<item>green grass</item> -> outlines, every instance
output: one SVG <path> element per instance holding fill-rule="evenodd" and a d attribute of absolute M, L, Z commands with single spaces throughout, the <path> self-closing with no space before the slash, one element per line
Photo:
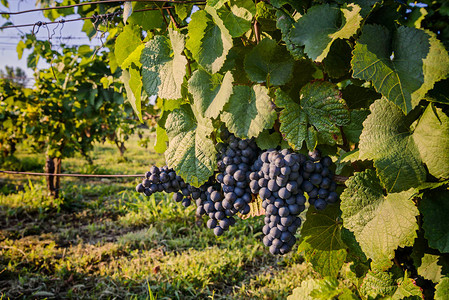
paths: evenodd
<path fill-rule="evenodd" d="M 67 298 L 108 299 L 285 299 L 302 280 L 315 275 L 296 250 L 283 257 L 273 257 L 261 243 L 261 229 L 264 221 L 259 217 L 240 221 L 221 237 L 216 237 L 205 225 L 205 220 L 195 220 L 194 207 L 186 208 L 170 200 L 170 195 L 158 193 L 148 198 L 136 193 L 134 189 L 137 181 L 131 178 L 116 180 L 84 180 L 64 178 L 61 183 L 63 191 L 61 199 L 52 200 L 46 196 L 45 183 L 41 178 L 14 177 L 9 175 L 0 177 L 1 183 L 8 187 L 0 195 L 0 294 L 3 299 Z M 64 172 L 95 172 L 124 174 L 145 173 L 151 164 L 164 165 L 163 157 L 138 146 L 133 138 L 127 145 L 126 159 L 121 158 L 112 144 L 97 145 L 93 153 L 94 166 L 90 166 L 80 157 L 62 160 Z M 17 158 L 39 163 L 43 154 L 29 153 L 20 148 Z"/>

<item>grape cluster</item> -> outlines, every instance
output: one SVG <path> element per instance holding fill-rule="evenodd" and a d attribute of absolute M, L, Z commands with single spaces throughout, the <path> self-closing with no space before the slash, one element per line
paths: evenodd
<path fill-rule="evenodd" d="M 252 194 L 258 194 L 263 201 L 262 206 L 265 210 L 265 225 L 262 230 L 264 235 L 263 242 L 269 249 L 272 254 L 285 254 L 291 250 L 296 241 L 295 233 L 302 223 L 299 214 L 305 210 L 307 198 L 304 193 L 307 193 L 309 204 L 320 210 L 326 208 L 327 204 L 335 203 L 338 199 L 338 195 L 335 191 L 337 186 L 333 179 L 333 175 L 329 168 L 332 164 L 332 160 L 328 157 L 322 157 L 318 151 L 310 152 L 308 156 L 296 153 L 286 149 L 280 150 L 269 150 L 261 153 L 254 140 L 242 140 L 228 133 L 223 139 L 229 143 L 217 145 L 219 149 L 218 174 L 210 177 L 208 181 L 198 188 L 187 183 L 172 169 L 165 166 L 161 168 L 154 166 L 145 175 L 145 179 L 135 187 L 137 191 L 149 196 L 156 192 L 162 192 L 173 193 L 173 200 L 180 202 L 186 207 L 190 206 L 193 201 L 197 206 L 196 215 L 208 215 L 207 227 L 213 230 L 215 235 L 220 236 L 237 222 L 234 217 L 237 213 L 246 214 L 250 212 L 249 204 L 252 200 Z"/>
<path fill-rule="evenodd" d="M 208 215 L 209 219 L 207 222 L 207 227 L 213 230 L 214 234 L 218 236 L 222 235 L 229 227 L 234 225 L 236 221 L 233 217 L 236 214 L 231 212 L 223 207 L 223 197 L 220 184 L 214 183 L 211 179 L 199 188 L 192 187 L 192 197 L 195 201 L 197 205 L 197 209 L 196 213 L 200 216 L 206 214 Z"/>
<path fill-rule="evenodd" d="M 318 150 L 308 154 L 310 159 L 305 162 L 302 167 L 302 175 L 305 180 L 302 184 L 302 189 L 308 194 L 309 198 L 308 200 L 310 205 L 314 205 L 316 209 L 320 210 L 325 209 L 328 204 L 335 203 L 338 199 L 338 195 L 335 191 L 337 186 L 333 179 L 333 175 L 329 168 L 332 164 L 332 160 L 328 156 L 321 158 L 320 157 Z"/>
<path fill-rule="evenodd" d="M 270 150 L 261 154 L 253 167 L 253 171 L 250 175 L 250 187 L 253 193 L 258 193 L 263 200 L 262 205 L 266 212 L 264 221 L 265 225 L 262 230 L 264 235 L 263 242 L 269 249 L 272 254 L 285 254 L 291 250 L 296 241 L 295 234 L 297 230 L 301 225 L 300 213 L 305 210 L 305 205 L 306 199 L 303 192 L 300 188 L 304 180 L 301 173 L 301 168 L 307 159 L 304 155 L 291 152 L 285 149 L 281 151 Z"/>
<path fill-rule="evenodd" d="M 170 193 L 174 192 L 173 196 L 173 200 L 177 202 L 181 202 L 186 207 L 190 206 L 191 202 L 190 191 L 191 187 L 172 169 L 171 169 L 166 166 L 159 168 L 153 165 L 145 175 L 145 179 L 141 183 L 137 185 L 136 190 L 137 192 L 145 194 L 146 196 L 150 196 L 156 192 L 165 192 Z"/>
<path fill-rule="evenodd" d="M 219 148 L 220 158 L 218 162 L 218 167 L 220 172 L 217 176 L 217 180 L 221 185 L 224 198 L 222 202 L 222 205 L 225 210 L 226 214 L 233 215 L 239 212 L 244 215 L 250 213 L 250 208 L 249 204 L 252 199 L 251 190 L 249 187 L 249 175 L 250 169 L 254 161 L 257 157 L 259 149 L 254 141 L 255 140 L 243 140 L 231 135 L 229 138 L 229 143 L 227 146 Z"/>

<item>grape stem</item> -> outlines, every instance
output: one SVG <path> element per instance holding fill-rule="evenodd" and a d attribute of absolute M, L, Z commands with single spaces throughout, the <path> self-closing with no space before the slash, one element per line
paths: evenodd
<path fill-rule="evenodd" d="M 350 179 L 348 178 L 350 177 L 338 175 L 334 175 L 333 178 L 333 180 L 337 183 L 344 184 L 346 180 Z"/>

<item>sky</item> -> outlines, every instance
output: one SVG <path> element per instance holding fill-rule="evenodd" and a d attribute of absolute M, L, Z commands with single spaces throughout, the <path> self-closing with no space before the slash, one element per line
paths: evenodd
<path fill-rule="evenodd" d="M 17 28 L 11 28 L 0 30 L 0 69 L 4 70 L 5 66 L 19 67 L 25 70 L 30 80 L 27 86 L 32 86 L 33 70 L 26 67 L 26 58 L 30 51 L 25 50 L 22 59 L 19 60 L 16 50 L 16 46 L 19 41 L 22 34 L 31 33 L 33 26 L 28 27 Z M 51 34 L 55 32 L 51 40 L 54 50 L 60 49 L 59 43 L 62 41 L 68 45 L 77 45 L 86 44 L 92 46 L 90 47 L 101 45 L 100 39 L 94 38 L 91 42 L 82 30 L 83 21 L 77 21 L 64 24 L 64 26 L 57 24 L 53 24 L 47 25 Z M 42 12 L 35 12 L 16 15 L 12 15 L 10 19 L 15 25 L 35 23 L 39 21 L 51 21 L 44 17 Z M 35 8 L 39 8 L 35 4 L 35 0 L 9 0 L 9 9 L 0 4 L 0 11 L 21 11 Z M 38 39 L 44 40 L 48 40 L 48 32 L 46 28 L 41 28 L 36 35 Z M 45 63 L 40 62 L 37 68 L 44 68 L 48 67 Z M 73 19 L 79 17 L 79 15 L 74 15 L 70 16 L 66 16 L 65 19 Z M 0 17 L 0 26 L 9 21 Z"/>

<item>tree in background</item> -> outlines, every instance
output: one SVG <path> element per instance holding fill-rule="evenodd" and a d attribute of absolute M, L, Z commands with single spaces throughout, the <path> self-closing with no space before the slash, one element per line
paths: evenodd
<path fill-rule="evenodd" d="M 25 85 L 28 79 L 24 70 L 19 67 L 13 68 L 15 67 L 5 66 L 5 71 L 1 70 L 0 71 L 0 79 L 8 80 L 21 87 L 25 87 Z"/>

